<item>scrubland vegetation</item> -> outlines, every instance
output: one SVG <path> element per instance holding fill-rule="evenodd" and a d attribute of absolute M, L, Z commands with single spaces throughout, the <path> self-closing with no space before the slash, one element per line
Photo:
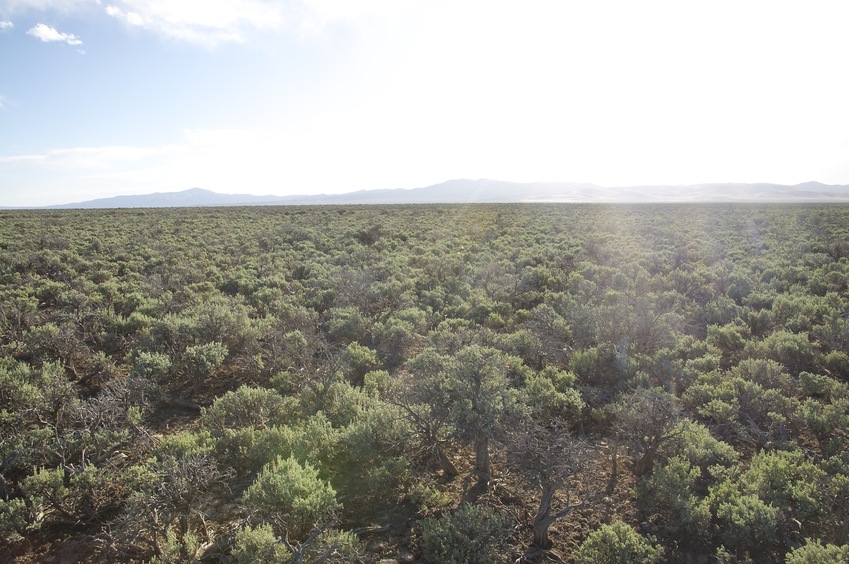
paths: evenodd
<path fill-rule="evenodd" d="M 849 206 L 597 205 L 483 205 L 475 206 L 295 207 L 148 210 L 0 212 L 0 552 L 20 561 L 71 558 L 83 561 L 230 562 L 511 562 L 515 561 L 618 562 L 837 562 L 849 560 Z"/>

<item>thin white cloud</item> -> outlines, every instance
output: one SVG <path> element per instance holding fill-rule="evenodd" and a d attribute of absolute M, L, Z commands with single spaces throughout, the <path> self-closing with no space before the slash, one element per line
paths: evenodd
<path fill-rule="evenodd" d="M 173 39 L 211 46 L 222 43 L 244 41 L 257 32 L 271 32 L 284 30 L 311 35 L 339 22 L 359 22 L 374 18 L 387 19 L 402 13 L 409 14 L 410 3 L 406 0 L 287 0 L 114 0 L 104 8 L 107 14 L 130 25 L 141 27 Z"/>
<path fill-rule="evenodd" d="M 43 162 L 47 160 L 47 155 L 16 155 L 10 156 L 0 157 L 0 163 L 16 164 L 29 163 L 38 163 Z"/>
<path fill-rule="evenodd" d="M 0 32 L 10 29 L 14 27 L 14 23 L 10 21 L 4 21 L 0 20 Z"/>
<path fill-rule="evenodd" d="M 144 28 L 172 39 L 212 46 L 220 43 L 244 41 L 245 36 L 256 31 L 266 31 L 280 29 L 284 22 L 285 4 L 263 0 L 119 0 L 104 7 L 107 14 L 130 25 Z"/>
<path fill-rule="evenodd" d="M 27 31 L 27 34 L 44 42 L 63 42 L 73 46 L 81 45 L 83 42 L 73 34 L 63 33 L 52 27 L 42 23 L 38 23 Z"/>
<path fill-rule="evenodd" d="M 0 5 L 5 13 L 19 13 L 32 10 L 43 11 L 49 11 L 53 10 L 68 13 L 84 7 L 101 4 L 100 0 L 4 0 Z"/>
<path fill-rule="evenodd" d="M 399 14 L 409 15 L 412 4 L 407 0 L 125 0 L 3 0 L 0 5 L 5 13 L 24 13 L 30 11 L 65 14 L 82 13 L 93 9 L 99 10 L 131 27 L 142 28 L 167 38 L 211 47 L 219 44 L 243 42 L 258 33 L 288 31 L 306 35 L 313 35 L 340 22 L 354 23 L 375 19 L 393 18 Z M 43 41 L 67 41 L 44 29 L 38 29 L 39 38 L 50 37 Z"/>
<path fill-rule="evenodd" d="M 148 158 L 164 154 L 173 149 L 169 146 L 159 147 L 107 146 L 101 147 L 83 147 L 55 150 L 42 154 L 0 157 L 0 163 L 16 164 L 39 164 L 54 168 L 73 170 L 99 170 L 108 169 L 114 166 L 141 161 Z"/>
<path fill-rule="evenodd" d="M 131 11 L 125 11 L 114 5 L 108 5 L 106 9 L 107 14 L 134 26 L 144 26 L 145 23 L 144 18 L 135 12 Z"/>

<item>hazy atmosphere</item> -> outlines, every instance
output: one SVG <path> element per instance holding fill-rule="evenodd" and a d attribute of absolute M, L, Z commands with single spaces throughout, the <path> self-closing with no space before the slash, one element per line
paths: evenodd
<path fill-rule="evenodd" d="M 453 178 L 489 178 L 518 182 L 549 181 L 590 182 L 606 186 L 716 182 L 748 182 L 849 184 L 849 90 L 844 66 L 849 46 L 844 2 L 527 2 L 410 2 L 402 0 L 326 1 L 196 0 L 1 0 L 0 5 L 0 206 L 38 206 L 120 195 L 182 190 L 196 186 L 219 192 L 286 195 L 346 192 L 363 189 L 423 187 Z"/>

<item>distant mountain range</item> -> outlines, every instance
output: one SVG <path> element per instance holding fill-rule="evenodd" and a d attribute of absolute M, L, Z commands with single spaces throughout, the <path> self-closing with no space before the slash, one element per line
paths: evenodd
<path fill-rule="evenodd" d="M 121 196 L 53 206 L 49 209 L 76 208 L 201 207 L 215 206 L 385 204 L 468 203 L 552 202 L 594 203 L 741 202 L 849 202 L 849 185 L 826 185 L 814 181 L 791 186 L 761 183 L 753 184 L 733 183 L 672 186 L 664 185 L 621 187 L 605 187 L 583 183 L 519 183 L 480 179 L 482 180 L 452 180 L 439 184 L 422 188 L 365 190 L 342 194 L 287 196 L 259 196 L 247 194 L 222 194 L 198 188 L 177 192 L 129 196 Z"/>

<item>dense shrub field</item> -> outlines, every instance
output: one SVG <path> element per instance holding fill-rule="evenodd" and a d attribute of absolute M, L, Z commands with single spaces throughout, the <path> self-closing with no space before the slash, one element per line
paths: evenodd
<path fill-rule="evenodd" d="M 355 206 L 35 211 L 0 211 L 0 553 L 22 562 L 48 560 L 194 562 L 498 562 L 559 560 L 581 562 L 839 562 L 849 554 L 849 205 L 613 205 L 517 204 L 458 206 Z"/>

